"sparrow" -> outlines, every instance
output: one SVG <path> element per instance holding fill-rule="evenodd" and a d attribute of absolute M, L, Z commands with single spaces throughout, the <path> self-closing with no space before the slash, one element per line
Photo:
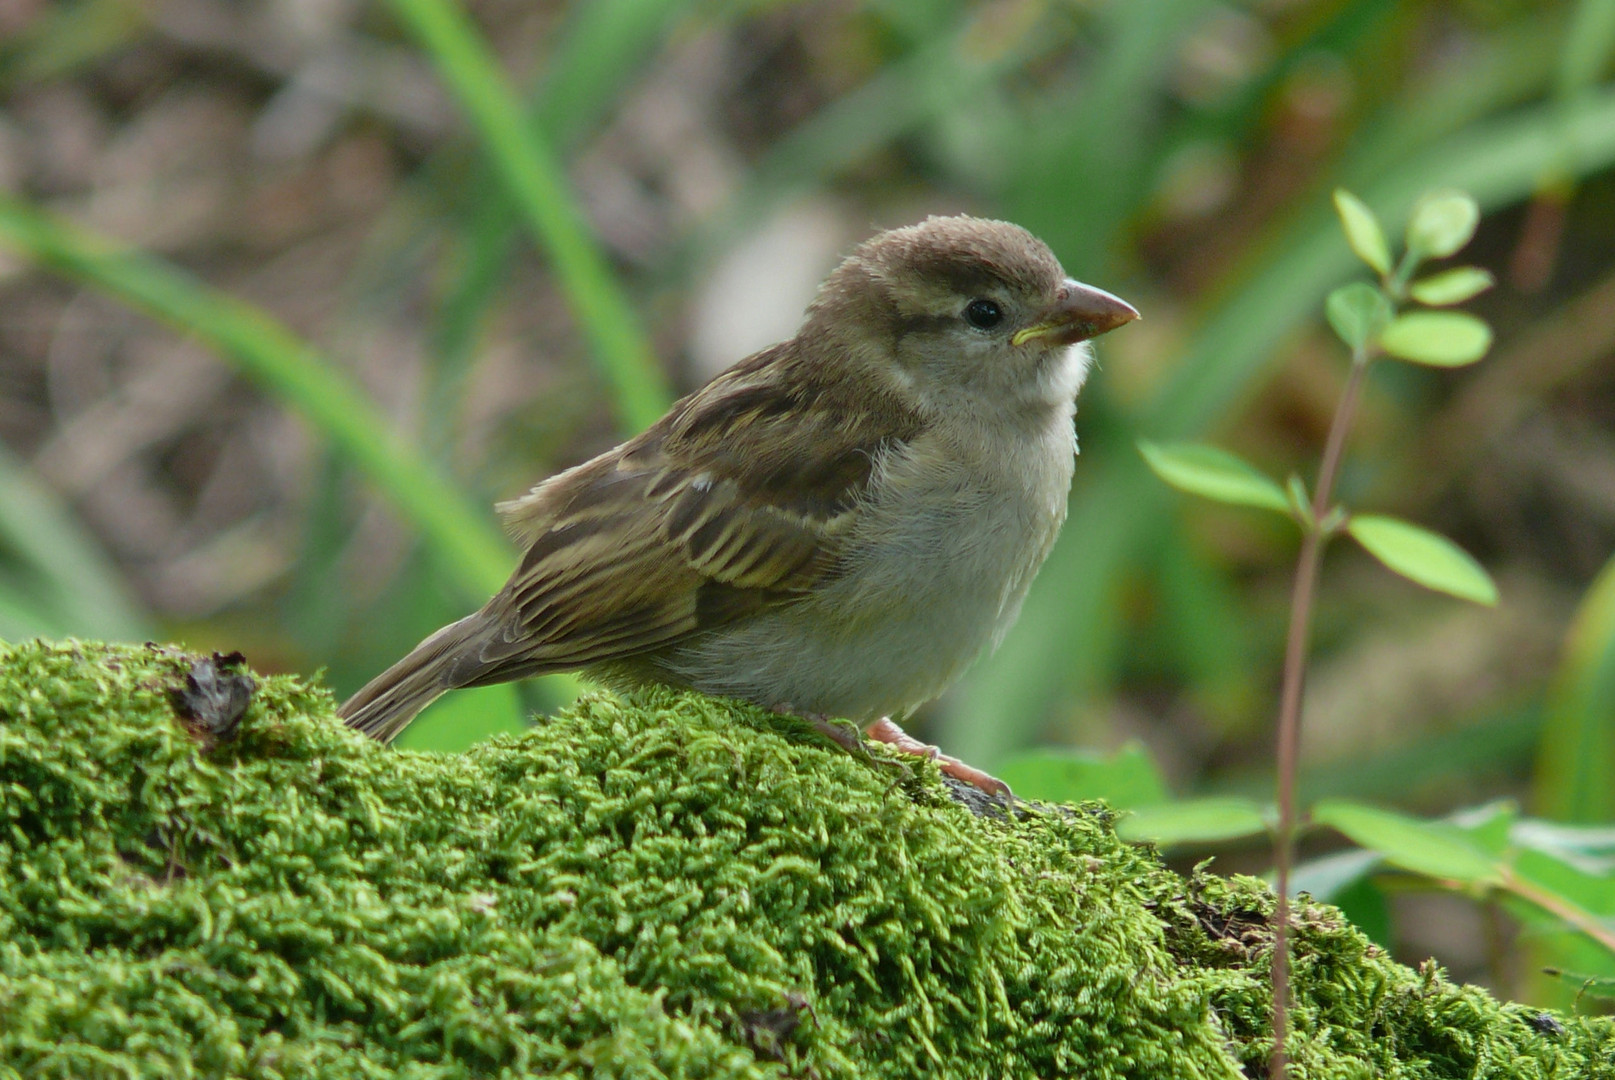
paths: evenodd
<path fill-rule="evenodd" d="M 647 431 L 497 507 L 524 555 L 508 582 L 482 609 L 435 632 L 341 706 L 347 726 L 388 742 L 444 691 L 575 669 L 615 689 L 660 683 L 743 700 L 805 718 L 844 747 L 858 746 L 858 734 L 936 759 L 944 772 L 993 794 L 1008 793 L 1002 782 L 910 737 L 895 722 L 945 690 L 1009 629 L 1064 520 L 1076 452 L 1075 401 L 1092 361 L 1089 340 L 1139 317 L 1126 301 L 1067 277 L 1048 246 L 1015 224 L 953 215 L 879 233 L 859 246 L 823 281 L 796 335 L 739 362 L 675 405 Z"/>

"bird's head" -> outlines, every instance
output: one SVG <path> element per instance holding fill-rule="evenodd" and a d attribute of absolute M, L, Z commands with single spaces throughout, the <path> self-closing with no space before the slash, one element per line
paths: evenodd
<path fill-rule="evenodd" d="M 959 216 L 929 218 L 919 224 L 880 233 L 860 246 L 825 280 L 799 337 L 833 341 L 839 354 L 853 361 L 887 370 L 895 382 L 929 400 L 953 400 L 964 394 L 981 404 L 1066 404 L 1073 399 L 1085 375 L 1090 353 L 1085 342 L 1139 317 L 1135 308 L 1109 293 L 1068 278 L 1048 246 L 1018 225 Z"/>

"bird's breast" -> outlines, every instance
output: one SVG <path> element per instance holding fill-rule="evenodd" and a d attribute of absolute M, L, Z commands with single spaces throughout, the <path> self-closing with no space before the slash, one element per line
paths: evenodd
<path fill-rule="evenodd" d="M 879 462 L 860 527 L 850 544 L 848 577 L 864 583 L 855 599 L 871 612 L 903 612 L 941 636 L 964 641 L 994 639 L 1015 615 L 1027 586 L 1046 555 L 1064 518 L 1076 447 L 1068 417 L 1036 431 L 990 443 L 970 433 L 951 432 L 916 441 Z"/>
<path fill-rule="evenodd" d="M 881 453 L 833 577 L 797 602 L 713 632 L 666 658 L 667 669 L 679 680 L 709 692 L 744 697 L 768 705 L 864 721 L 906 713 L 943 692 L 981 652 L 997 642 L 1010 625 L 1063 520 L 1075 446 L 1068 417 L 1032 438 L 997 444 L 996 452 L 955 432 L 919 438 Z"/>

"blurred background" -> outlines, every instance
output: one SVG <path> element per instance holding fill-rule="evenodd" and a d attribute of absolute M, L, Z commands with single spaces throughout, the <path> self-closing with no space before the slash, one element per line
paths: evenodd
<path fill-rule="evenodd" d="M 0 639 L 79 635 L 242 651 L 260 671 L 320 672 L 343 697 L 437 626 L 477 607 L 515 565 L 490 506 L 608 447 L 731 362 L 792 332 L 821 275 L 872 230 L 959 210 L 1015 220 L 1047 239 L 1071 273 L 1133 301 L 1146 319 L 1104 340 L 1078 415 L 1081 446 L 1069 524 L 1004 647 L 917 722 L 921 734 L 989 770 L 1031 747 L 1146 747 L 1177 794 L 1270 792 L 1272 728 L 1296 537 L 1283 520 L 1183 499 L 1143 468 L 1135 439 L 1213 438 L 1277 474 L 1311 475 L 1348 363 L 1319 315 L 1327 290 L 1359 274 L 1328 203 L 1343 184 L 1398 226 L 1421 191 L 1453 185 L 1475 194 L 1487 214 L 1465 259 L 1493 270 L 1500 286 L 1470 306 L 1498 330 L 1492 356 L 1462 372 L 1378 366 L 1353 435 L 1340 497 L 1447 532 L 1493 570 L 1504 600 L 1487 610 L 1416 589 L 1342 543 L 1326 559 L 1305 716 L 1304 796 L 1353 795 L 1428 816 L 1509 796 L 1548 820 L 1615 822 L 1615 589 L 1606 570 L 1615 542 L 1615 4 L 1605 0 L 1088 0 L 817 2 L 638 0 L 360 3 L 356 0 L 0 0 Z M 1506 994 L 1542 997 L 1506 912 L 1413 887 L 1390 896 L 1398 955 L 1440 959 Z M 455 695 L 408 732 L 415 748 L 458 749 L 570 691 L 556 685 Z M 524 112 L 513 128 L 475 96 L 487 84 L 512 87 Z M 1224 851 L 1218 868 L 1264 869 L 1255 845 Z M 463 29 L 497 53 L 497 66 L 454 51 Z"/>

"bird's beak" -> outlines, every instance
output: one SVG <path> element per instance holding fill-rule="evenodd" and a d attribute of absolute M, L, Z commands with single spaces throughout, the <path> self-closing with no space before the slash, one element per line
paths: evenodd
<path fill-rule="evenodd" d="M 1125 301 L 1105 291 L 1067 278 L 1057 292 L 1055 302 L 1042 312 L 1034 325 L 1019 330 L 1011 338 L 1012 344 L 1018 346 L 1034 340 L 1044 348 L 1068 345 L 1091 339 L 1139 318 L 1139 312 Z"/>

